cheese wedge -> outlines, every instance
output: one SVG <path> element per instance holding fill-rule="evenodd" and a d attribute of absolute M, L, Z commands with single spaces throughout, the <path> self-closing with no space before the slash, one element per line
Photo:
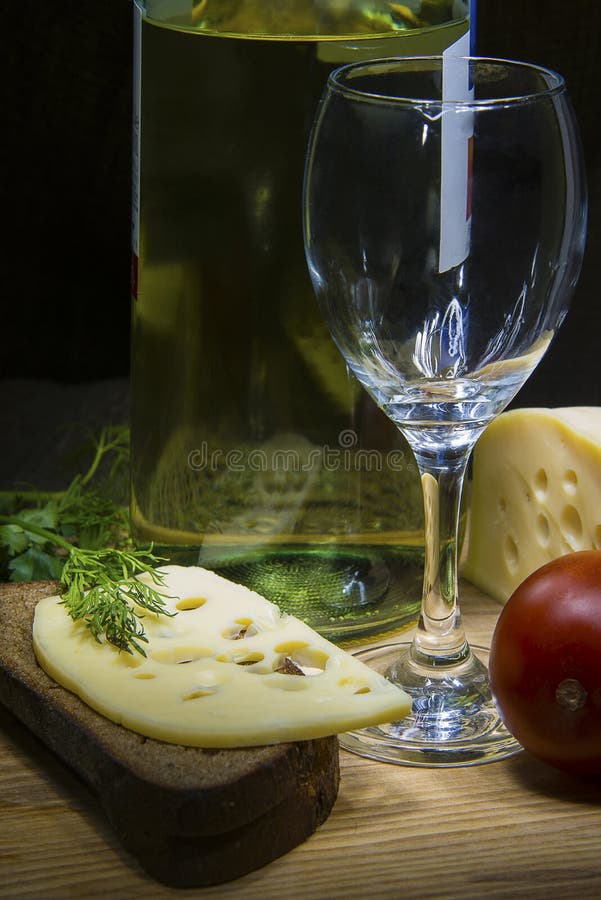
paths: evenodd
<path fill-rule="evenodd" d="M 473 464 L 473 479 L 470 512 L 469 546 L 463 571 L 466 578 L 499 601 L 505 602 L 521 582 L 536 569 L 551 560 L 572 551 L 601 548 L 601 407 L 571 407 L 554 409 L 519 409 L 503 414 L 490 424 L 476 445 Z"/>
<path fill-rule="evenodd" d="M 123 653 L 107 642 L 97 643 L 83 624 L 72 622 L 57 596 L 42 599 L 36 607 L 32 643 L 39 663 L 50 676 L 104 716 L 143 735 L 173 743 L 201 747 L 242 747 L 318 738 L 351 729 L 395 720 L 409 713 L 411 701 L 405 693 L 351 655 L 326 640 L 301 621 L 283 613 L 263 597 L 200 567 L 163 567 L 165 608 L 176 616 L 146 614 L 143 623 L 148 641 L 146 655 Z"/>

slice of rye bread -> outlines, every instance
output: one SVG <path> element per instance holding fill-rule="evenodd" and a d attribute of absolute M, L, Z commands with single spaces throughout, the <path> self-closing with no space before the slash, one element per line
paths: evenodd
<path fill-rule="evenodd" d="M 32 648 L 32 623 L 36 603 L 43 597 L 57 592 L 56 582 L 29 584 L 0 584 L 0 701 L 88 784 L 98 798 L 122 844 L 154 878 L 174 886 L 205 886 L 231 880 L 262 866 L 304 841 L 327 817 L 335 801 L 339 782 L 338 738 L 334 737 L 255 748 L 208 750 L 180 746 L 143 737 L 108 720 L 49 678 L 37 662 Z"/>

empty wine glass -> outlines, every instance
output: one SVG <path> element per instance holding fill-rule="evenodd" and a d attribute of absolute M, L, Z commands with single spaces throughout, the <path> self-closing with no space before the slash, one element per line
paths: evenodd
<path fill-rule="evenodd" d="M 342 745 L 365 756 L 414 765 L 456 765 L 483 762 L 509 755 L 520 749 L 500 722 L 488 684 L 486 650 L 467 645 L 457 598 L 458 512 L 469 453 L 485 426 L 507 406 L 541 359 L 562 321 L 580 270 L 586 230 L 586 189 L 577 128 L 562 77 L 547 69 L 514 61 L 441 56 L 382 60 L 343 66 L 331 74 L 318 109 L 307 156 L 304 192 L 304 231 L 307 260 L 316 296 L 335 342 L 356 377 L 403 433 L 415 455 L 422 481 L 425 517 L 425 565 L 421 616 L 412 642 L 369 649 L 361 657 L 413 696 L 412 714 L 405 720 L 344 735 Z"/>

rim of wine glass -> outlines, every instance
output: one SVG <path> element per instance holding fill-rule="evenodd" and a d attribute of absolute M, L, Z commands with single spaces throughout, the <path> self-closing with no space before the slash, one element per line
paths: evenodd
<path fill-rule="evenodd" d="M 329 89 L 350 98 L 371 102 L 428 107 L 478 108 L 520 105 L 557 95 L 565 91 L 566 86 L 564 77 L 552 69 L 535 63 L 496 57 L 429 55 L 402 57 L 390 57 L 344 64 L 331 71 L 328 78 Z M 534 71 L 547 80 L 547 85 L 524 94 L 511 94 L 501 97 L 485 97 L 474 98 L 458 97 L 454 99 L 395 95 L 366 90 L 350 86 L 347 79 L 362 71 L 376 71 L 394 67 L 411 71 L 410 66 L 420 62 L 432 64 L 442 71 L 442 66 L 452 61 L 460 61 L 486 66 L 510 67 Z"/>

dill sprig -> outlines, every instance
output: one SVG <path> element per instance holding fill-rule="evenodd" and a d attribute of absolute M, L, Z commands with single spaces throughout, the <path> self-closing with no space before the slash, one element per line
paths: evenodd
<path fill-rule="evenodd" d="M 73 621 L 83 620 L 94 638 L 100 643 L 105 636 L 107 641 L 125 652 L 131 653 L 135 650 L 142 655 L 146 655 L 140 642 L 148 643 L 141 620 L 145 613 L 171 615 L 165 608 L 163 595 L 152 585 L 162 586 L 164 582 L 163 575 L 153 566 L 159 561 L 150 551 L 106 549 L 98 550 L 83 550 L 72 547 L 63 568 L 61 579 L 62 588 L 61 600 Z M 151 584 L 140 580 L 135 576 L 145 572 L 151 579 Z"/>
<path fill-rule="evenodd" d="M 129 532 L 127 511 L 112 498 L 107 490 L 97 486 L 101 466 L 110 461 L 108 479 L 111 484 L 127 463 L 128 431 L 120 426 L 104 428 L 95 444 L 94 456 L 87 471 L 73 479 L 65 491 L 49 493 L 32 491 L 2 496 L 11 505 L 0 517 L 0 555 L 12 581 L 60 580 L 61 601 L 73 621 L 82 621 L 97 641 L 106 640 L 124 652 L 146 655 L 142 646 L 147 640 L 141 620 L 145 614 L 174 615 L 165 609 L 165 596 L 159 591 L 164 579 L 156 568 L 163 560 L 152 553 L 152 547 L 146 550 L 134 548 Z M 141 574 L 148 576 L 143 582 L 136 577 Z"/>
<path fill-rule="evenodd" d="M 146 613 L 174 616 L 165 607 L 165 596 L 153 585 L 160 586 L 165 582 L 161 573 L 155 566 L 164 560 L 154 555 L 151 550 L 106 548 L 100 549 L 78 548 L 58 534 L 15 516 L 0 516 L 0 525 L 21 529 L 66 552 L 60 577 L 61 589 L 61 600 L 73 621 L 82 620 L 98 643 L 104 638 L 119 649 L 132 654 L 134 650 L 146 657 L 140 642 L 148 643 L 141 620 Z M 143 573 L 149 576 L 151 583 L 139 580 L 136 576 Z"/>
<path fill-rule="evenodd" d="M 77 537 L 78 546 L 95 549 L 129 542 L 127 509 L 116 502 L 107 490 L 106 483 L 113 484 L 129 463 L 129 430 L 122 426 L 111 426 L 103 429 L 95 443 L 95 453 L 87 472 L 75 476 L 67 488 L 57 499 L 57 516 L 62 535 L 73 538 Z M 111 462 L 104 484 L 93 484 L 106 460 Z"/>

